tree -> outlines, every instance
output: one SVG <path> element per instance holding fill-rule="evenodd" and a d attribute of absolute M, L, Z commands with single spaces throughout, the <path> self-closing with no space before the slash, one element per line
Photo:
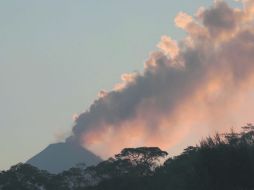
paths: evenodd
<path fill-rule="evenodd" d="M 132 163 L 128 160 L 122 160 L 113 158 L 109 158 L 109 159 L 100 163 L 96 166 L 94 166 L 87 168 L 87 171 L 91 172 L 89 173 L 94 173 L 94 176 L 102 179 L 106 178 L 104 179 L 115 177 L 127 176 L 132 174 L 134 169 L 134 167 Z"/>
<path fill-rule="evenodd" d="M 164 158 L 169 154 L 165 151 L 162 151 L 160 148 L 156 147 L 140 147 L 136 148 L 126 148 L 122 150 L 120 154 L 115 155 L 115 158 L 118 160 L 127 160 L 131 162 L 137 169 L 140 173 L 142 175 L 149 175 L 159 163 L 160 161 L 160 159 Z"/>
<path fill-rule="evenodd" d="M 16 189 L 23 190 L 36 190 L 38 189 L 45 188 L 47 183 L 50 179 L 52 175 L 45 171 L 37 169 L 37 168 L 28 164 L 19 163 L 19 164 L 12 166 L 9 170 L 5 171 L 2 172 L 0 176 L 0 189 L 3 190 L 18 190 Z"/>

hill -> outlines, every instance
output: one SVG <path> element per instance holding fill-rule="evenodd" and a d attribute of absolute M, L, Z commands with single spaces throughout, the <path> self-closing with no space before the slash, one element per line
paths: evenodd
<path fill-rule="evenodd" d="M 51 173 L 59 173 L 69 169 L 77 164 L 82 163 L 86 164 L 86 166 L 96 165 L 97 164 L 102 161 L 100 157 L 97 156 L 88 150 L 85 149 L 78 144 L 77 143 L 67 142 L 63 142 L 65 143 L 61 143 L 51 144 L 39 153 L 30 159 L 25 163 L 30 164 L 42 170 L 46 170 Z"/>

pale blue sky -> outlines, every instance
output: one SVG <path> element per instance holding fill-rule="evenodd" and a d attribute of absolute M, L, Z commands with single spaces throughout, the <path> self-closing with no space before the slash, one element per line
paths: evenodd
<path fill-rule="evenodd" d="M 5 169 L 18 162 L 23 162 L 44 148 L 50 143 L 55 142 L 54 132 L 71 130 L 73 113 L 79 113 L 88 108 L 96 96 L 99 90 L 103 89 L 110 90 L 115 83 L 119 82 L 121 73 L 142 70 L 144 61 L 150 52 L 155 49 L 161 35 L 167 34 L 178 40 L 184 34 L 174 27 L 174 17 L 180 10 L 193 14 L 198 7 L 210 5 L 213 0 L 180 0 L 176 1 L 168 0 L 127 0 L 123 1 L 115 0 L 24 0 L 0 0 L 0 115 L 0 169 Z"/>

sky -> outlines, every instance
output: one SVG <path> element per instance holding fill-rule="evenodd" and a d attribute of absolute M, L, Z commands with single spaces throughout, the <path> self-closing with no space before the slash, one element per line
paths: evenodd
<path fill-rule="evenodd" d="M 191 1 L 181 0 L 176 1 L 162 0 L 152 1 L 142 0 L 136 1 L 132 0 L 124 1 L 111 0 L 101 1 L 77 0 L 73 1 L 67 0 L 22 0 L 11 0 L 5 1 L 1 0 L 0 5 L 0 105 L 0 169 L 6 169 L 14 164 L 25 161 L 43 149 L 49 144 L 63 139 L 74 124 L 73 117 L 89 108 L 100 90 L 111 90 L 120 80 L 121 73 L 143 71 L 144 63 L 148 58 L 149 53 L 157 49 L 157 45 L 162 35 L 168 35 L 177 40 L 183 38 L 185 32 L 175 27 L 174 18 L 181 11 L 193 15 L 199 7 L 212 4 L 212 0 L 195 0 Z M 238 4 L 230 1 L 234 6 Z"/>

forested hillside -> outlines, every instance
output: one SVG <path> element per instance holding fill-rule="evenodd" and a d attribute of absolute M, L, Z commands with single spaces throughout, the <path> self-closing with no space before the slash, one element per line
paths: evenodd
<path fill-rule="evenodd" d="M 80 190 L 141 190 L 170 190 L 232 190 L 249 190 L 254 189 L 254 126 L 250 124 L 244 126 L 241 133 L 237 133 L 233 131 L 226 134 L 216 134 L 215 136 L 206 138 L 201 141 L 199 145 L 187 147 L 179 156 L 171 157 L 165 152 L 156 147 L 150 147 L 128 148 L 124 149 L 114 157 L 102 162 L 96 166 L 86 167 L 81 164 L 67 171 L 57 174 L 50 174 L 27 164 L 19 164 L 14 166 L 7 171 L 0 172 L 0 190 L 7 190 L 67 190 L 71 189 Z"/>

